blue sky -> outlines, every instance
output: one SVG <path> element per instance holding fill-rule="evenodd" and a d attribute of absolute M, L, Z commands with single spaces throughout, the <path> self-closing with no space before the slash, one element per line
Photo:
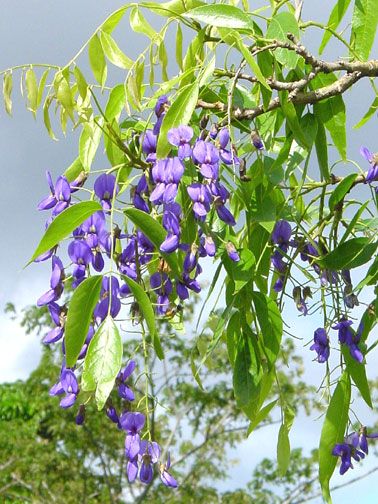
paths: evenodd
<path fill-rule="evenodd" d="M 12 301 L 20 308 L 35 301 L 46 288 L 49 277 L 49 267 L 45 265 L 34 265 L 22 270 L 43 231 L 45 217 L 36 211 L 36 204 L 48 192 L 44 172 L 48 169 L 56 176 L 63 172 L 77 155 L 77 134 L 69 132 L 54 143 L 45 132 L 40 112 L 36 122 L 26 110 L 16 82 L 20 74 L 15 72 L 14 118 L 8 118 L 0 106 L 0 144 L 1 166 L 0 233 L 3 245 L 0 249 L 1 278 L 0 299 L 0 381 L 9 381 L 19 378 L 25 378 L 38 363 L 40 344 L 36 336 L 25 336 L 22 329 L 14 322 L 2 314 L 2 308 L 7 301 Z M 98 2 L 87 0 L 58 2 L 35 0 L 2 0 L 0 23 L 0 69 L 29 62 L 65 64 L 106 16 L 124 3 L 120 1 Z M 358 121 L 368 108 L 373 97 L 367 82 L 361 82 L 345 97 L 349 113 L 348 124 L 348 151 L 351 158 L 358 161 L 360 144 L 367 145 L 372 151 L 376 150 L 377 126 L 375 117 L 366 127 L 354 131 L 351 126 Z M 237 457 L 243 460 L 243 464 L 236 467 L 232 474 L 233 486 L 242 485 L 262 453 L 274 457 L 275 449 L 272 432 L 277 430 L 273 427 L 255 434 L 238 449 Z M 297 419 L 292 432 L 292 446 L 303 445 L 309 450 L 317 440 L 321 423 L 312 418 Z M 378 499 L 372 492 L 375 475 L 359 484 L 338 492 L 334 499 L 334 503 L 353 504 L 358 489 L 359 501 L 365 504 L 376 503 Z M 320 0 L 305 0 L 304 18 L 326 20 L 331 2 Z M 309 327 L 316 324 L 315 320 L 308 321 L 293 314 L 292 323 L 307 342 Z M 119 33 L 120 46 L 124 42 L 130 48 L 131 54 L 139 49 L 131 34 Z M 319 370 L 307 355 L 306 362 L 309 379 L 316 382 L 319 376 Z M 314 29 L 305 39 L 309 47 L 316 48 L 319 42 L 319 33 Z M 344 52 L 335 45 L 324 57 L 335 58 Z M 348 174 L 349 167 L 345 165 L 339 168 L 339 174 Z M 377 462 L 371 455 L 365 465 L 371 467 Z M 357 470 L 344 478 L 351 478 L 357 476 Z M 88 69 L 87 61 L 83 59 L 82 68 Z M 372 54 L 377 58 L 377 45 Z M 340 482 L 336 476 L 334 483 Z M 371 370 L 378 367 L 370 366 Z"/>

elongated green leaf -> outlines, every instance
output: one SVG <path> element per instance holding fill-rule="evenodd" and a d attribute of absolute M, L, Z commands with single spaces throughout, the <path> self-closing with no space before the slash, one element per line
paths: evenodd
<path fill-rule="evenodd" d="M 148 214 L 140 210 L 133 208 L 129 208 L 124 210 L 125 215 L 143 232 L 156 247 L 159 251 L 160 246 L 165 239 L 167 233 L 160 223 Z M 165 254 L 161 253 L 161 254 L 167 262 L 175 275 L 179 276 L 179 269 L 176 254 L 172 253 L 170 254 Z"/>
<path fill-rule="evenodd" d="M 271 39 L 276 39 L 285 42 L 290 42 L 287 38 L 287 33 L 292 33 L 298 38 L 300 37 L 300 33 L 297 21 L 294 15 L 290 12 L 281 12 L 274 16 L 271 20 L 266 34 L 266 38 Z M 298 62 L 299 56 L 294 51 L 290 51 L 287 49 L 279 49 L 274 52 L 274 54 L 277 60 L 283 65 L 289 68 L 295 68 Z"/>
<path fill-rule="evenodd" d="M 74 123 L 75 118 L 74 117 L 74 101 L 70 86 L 68 82 L 62 74 L 58 79 L 56 95 L 57 100 L 58 100 Z"/>
<path fill-rule="evenodd" d="M 264 345 L 263 345 L 266 356 L 270 365 L 273 366 L 278 356 L 283 332 L 283 325 L 280 312 L 275 302 L 267 296 L 260 292 L 253 292 L 252 297 L 256 315 L 261 329 Z"/>
<path fill-rule="evenodd" d="M 323 267 L 333 270 L 352 269 L 367 263 L 372 257 L 378 246 L 378 242 L 370 243 L 369 238 L 359 237 L 361 238 L 353 238 L 341 244 L 328 254 L 319 260 L 319 264 Z"/>
<path fill-rule="evenodd" d="M 106 106 L 105 113 L 106 120 L 112 123 L 113 119 L 118 119 L 124 107 L 125 103 L 125 88 L 123 84 L 121 84 L 114 87 L 110 93 L 108 101 Z"/>
<path fill-rule="evenodd" d="M 12 101 L 11 96 L 13 84 L 12 73 L 8 72 L 4 74 L 3 81 L 3 95 L 5 108 L 6 112 L 10 115 L 12 114 Z"/>
<path fill-rule="evenodd" d="M 95 123 L 85 123 L 82 130 L 79 141 L 79 157 L 86 172 L 89 172 L 100 142 L 102 133 L 101 127 Z M 102 119 L 98 121 L 102 124 Z"/>
<path fill-rule="evenodd" d="M 234 280 L 235 286 L 235 293 L 242 289 L 253 277 L 253 271 L 256 261 L 253 252 L 247 249 L 242 249 L 240 253 L 240 259 L 237 263 L 231 260 L 226 253 L 224 255 L 222 259 L 223 264 L 226 270 L 230 277 Z"/>
<path fill-rule="evenodd" d="M 344 101 L 341 96 L 336 96 L 315 104 L 314 109 L 315 114 L 320 122 L 322 122 L 329 132 L 336 147 L 341 155 L 342 159 L 346 159 L 346 118 Z M 320 74 L 312 81 L 311 85 L 313 89 L 318 89 L 329 85 L 336 81 L 336 77 L 332 74 Z"/>
<path fill-rule="evenodd" d="M 307 150 L 309 150 L 310 145 L 306 136 L 300 124 L 295 107 L 292 102 L 288 100 L 288 91 L 284 91 L 279 93 L 281 108 L 286 118 L 288 124 L 292 132 L 294 137 L 298 144 Z"/>
<path fill-rule="evenodd" d="M 315 145 L 316 151 L 320 172 L 322 180 L 328 181 L 330 179 L 330 175 L 328 161 L 328 152 L 327 139 L 325 129 L 323 124 L 318 117 L 317 119 L 318 121 L 317 136 L 316 134 Z"/>
<path fill-rule="evenodd" d="M 180 23 L 177 24 L 176 41 L 176 48 L 175 52 L 176 62 L 181 71 L 182 69 L 183 71 L 183 36 L 182 32 L 181 25 Z"/>
<path fill-rule="evenodd" d="M 187 0 L 184 2 L 181 0 L 172 0 L 159 4 L 155 2 L 142 2 L 139 7 L 144 7 L 149 9 L 159 15 L 166 17 L 173 17 L 177 15 L 180 15 L 196 7 L 200 6 L 204 4 L 204 2 L 199 0 Z"/>
<path fill-rule="evenodd" d="M 67 208 L 54 219 L 46 230 L 44 235 L 32 256 L 28 264 L 35 260 L 38 256 L 46 252 L 57 245 L 62 240 L 66 237 L 83 222 L 94 213 L 103 209 L 99 203 L 91 201 L 83 201 L 85 202 L 80 202 Z"/>
<path fill-rule="evenodd" d="M 153 308 L 150 299 L 144 290 L 140 285 L 130 278 L 124 275 L 123 278 L 130 288 L 140 309 L 143 314 L 146 321 L 156 354 L 159 359 L 163 359 L 164 355 L 159 336 L 155 323 L 155 316 Z"/>
<path fill-rule="evenodd" d="M 349 236 L 355 228 L 356 225 L 359 221 L 362 214 L 370 202 L 366 201 L 359 209 L 353 217 L 348 225 L 348 226 L 344 234 L 341 239 L 339 244 L 342 244 Z"/>
<path fill-rule="evenodd" d="M 319 479 L 322 489 L 323 497 L 328 504 L 332 502 L 329 489 L 329 482 L 337 463 L 337 457 L 331 454 L 336 443 L 342 443 L 347 425 L 349 408 L 351 393 L 351 386 L 349 374 L 345 371 L 337 384 L 329 405 L 323 425 L 321 435 L 319 449 Z"/>
<path fill-rule="evenodd" d="M 37 108 L 39 107 L 42 101 L 44 91 L 47 78 L 50 71 L 50 69 L 46 69 L 43 73 L 38 86 L 37 104 Z"/>
<path fill-rule="evenodd" d="M 38 87 L 36 77 L 34 72 L 32 69 L 28 69 L 25 75 L 25 79 L 27 91 L 27 99 L 28 105 L 27 107 L 33 114 L 35 118 L 36 115 L 38 99 Z"/>
<path fill-rule="evenodd" d="M 105 32 L 110 34 L 117 26 L 122 19 L 127 10 L 130 6 L 131 5 L 127 5 L 123 7 L 122 7 L 111 14 L 104 22 L 101 26 L 101 30 Z"/>
<path fill-rule="evenodd" d="M 133 61 L 124 54 L 115 41 L 112 36 L 107 33 L 103 31 L 100 34 L 100 39 L 103 51 L 108 60 L 116 66 L 125 69 L 129 69 L 133 66 Z"/>
<path fill-rule="evenodd" d="M 378 256 L 377 256 L 374 261 L 372 265 L 370 266 L 368 271 L 365 277 L 359 283 L 354 290 L 358 291 L 367 285 L 376 285 L 378 282 Z"/>
<path fill-rule="evenodd" d="M 73 367 L 76 363 L 77 359 L 87 336 L 94 309 L 99 300 L 101 287 L 102 278 L 101 274 L 85 279 L 74 291 L 71 299 L 69 305 L 65 327 L 65 346 L 67 367 Z"/>
<path fill-rule="evenodd" d="M 167 71 L 168 63 L 168 55 L 163 41 L 161 41 L 159 45 L 158 55 L 159 59 L 160 66 L 162 74 L 162 77 L 163 81 L 168 81 L 169 79 Z"/>
<path fill-rule="evenodd" d="M 153 40 L 157 37 L 157 33 L 147 21 L 140 11 L 139 7 L 134 7 L 130 13 L 130 25 L 133 31 L 137 33 L 141 33 L 145 35 L 152 40 Z"/>
<path fill-rule="evenodd" d="M 82 390 L 89 392 L 95 392 L 95 397 L 98 410 L 102 409 L 113 387 L 117 375 L 121 368 L 123 351 L 122 342 L 118 329 L 112 318 L 108 316 L 101 325 L 90 343 L 84 364 L 82 379 Z"/>
<path fill-rule="evenodd" d="M 80 69 L 76 66 L 75 66 L 74 70 L 73 70 L 77 85 L 79 93 L 82 99 L 85 100 L 86 97 L 88 92 L 88 85 L 85 78 Z"/>
<path fill-rule="evenodd" d="M 367 405 L 371 408 L 373 407 L 369 384 L 366 374 L 366 366 L 362 363 L 357 362 L 356 360 L 351 357 L 349 349 L 346 345 L 342 345 L 342 353 L 346 364 L 346 368 L 355 384 L 360 392 L 362 397 L 365 401 Z"/>
<path fill-rule="evenodd" d="M 332 29 L 332 30 L 336 30 L 343 18 L 350 4 L 350 0 L 338 0 L 331 13 L 328 21 L 326 26 Z M 319 48 L 319 54 L 321 54 L 332 36 L 332 32 L 325 30 L 324 35 Z"/>
<path fill-rule="evenodd" d="M 248 426 L 247 436 L 249 436 L 260 423 L 266 419 L 271 411 L 277 403 L 279 399 L 275 399 L 260 410 L 256 417 L 252 422 L 251 420 L 249 427 Z"/>
<path fill-rule="evenodd" d="M 234 366 L 233 379 L 233 383 L 235 398 L 239 407 L 241 408 L 246 407 L 257 397 L 260 391 L 259 384 L 262 376 L 257 357 L 252 343 L 248 338 L 244 338 L 239 346 L 237 350 Z"/>
<path fill-rule="evenodd" d="M 198 82 L 195 82 L 191 85 L 182 89 L 173 103 L 172 103 L 165 116 L 162 123 L 157 146 L 157 156 L 159 159 L 167 156 L 171 149 L 171 145 L 168 143 L 167 136 L 168 131 L 172 128 L 188 124 L 196 107 L 198 98 L 199 88 Z"/>
<path fill-rule="evenodd" d="M 368 122 L 370 119 L 378 109 L 378 97 L 377 95 L 369 108 L 369 109 L 363 117 L 357 124 L 353 126 L 354 129 L 358 129 Z"/>
<path fill-rule="evenodd" d="M 260 67 L 242 41 L 239 36 L 239 39 L 237 45 L 238 48 L 247 62 L 255 76 L 258 80 L 264 87 L 270 91 L 271 89 L 264 76 L 260 69 Z"/>
<path fill-rule="evenodd" d="M 318 128 L 318 122 L 315 116 L 311 113 L 307 113 L 299 119 L 300 126 L 302 130 L 304 137 L 306 138 L 308 147 L 311 148 L 316 140 Z"/>
<path fill-rule="evenodd" d="M 97 34 L 94 34 L 89 43 L 88 50 L 89 59 L 91 68 L 94 76 L 97 82 L 103 87 L 105 84 L 107 76 L 107 68 L 104 51 L 101 43 L 99 38 Z"/>
<path fill-rule="evenodd" d="M 71 182 L 75 180 L 81 173 L 85 171 L 79 157 L 78 156 L 66 170 L 65 169 L 64 175 L 68 181 L 69 182 Z"/>
<path fill-rule="evenodd" d="M 353 47 L 354 51 L 362 61 L 367 60 L 370 54 L 373 45 L 378 24 L 378 12 L 376 0 L 355 0 L 354 9 L 352 19 L 352 28 L 350 45 Z"/>
<path fill-rule="evenodd" d="M 358 174 L 350 174 L 341 181 L 331 195 L 329 199 L 329 204 L 330 212 L 334 210 L 336 205 L 344 198 L 351 188 Z"/>
<path fill-rule="evenodd" d="M 54 97 L 48 95 L 45 100 L 43 108 L 43 113 L 44 123 L 49 135 L 53 140 L 57 140 L 57 139 L 52 129 L 51 124 L 49 113 L 49 108 L 52 102 L 53 98 Z"/>
<path fill-rule="evenodd" d="M 278 471 L 280 476 L 283 477 L 286 473 L 289 465 L 290 459 L 290 449 L 289 432 L 286 424 L 282 424 L 279 431 L 277 447 L 277 453 Z"/>
<path fill-rule="evenodd" d="M 241 10 L 236 7 L 230 5 L 216 4 L 211 5 L 201 6 L 191 10 L 183 15 L 184 17 L 213 26 L 236 29 L 249 29 L 253 30 L 253 24 L 251 18 Z"/>

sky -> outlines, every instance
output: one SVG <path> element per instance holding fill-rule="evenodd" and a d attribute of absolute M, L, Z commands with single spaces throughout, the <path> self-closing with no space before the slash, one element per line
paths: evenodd
<path fill-rule="evenodd" d="M 53 142 L 46 132 L 40 112 L 35 121 L 26 108 L 17 83 L 21 73 L 15 71 L 13 118 L 8 118 L 0 104 L 0 150 L 1 162 L 0 235 L 3 239 L 0 251 L 1 284 L 0 289 L 0 382 L 26 378 L 39 361 L 40 349 L 39 339 L 32 335 L 26 336 L 18 324 L 2 312 L 7 301 L 14 302 L 19 309 L 28 304 L 32 304 L 46 289 L 49 279 L 49 267 L 45 265 L 33 265 L 23 269 L 43 232 L 45 217 L 36 210 L 36 204 L 48 193 L 44 172 L 49 169 L 55 178 L 65 170 L 77 155 L 77 133 L 68 131 L 66 138 L 59 134 L 59 142 Z M 58 2 L 35 0 L 1 0 L 0 35 L 0 70 L 26 63 L 49 63 L 63 65 L 72 57 L 109 13 L 123 5 L 122 1 L 95 2 L 88 0 Z M 359 131 L 351 128 L 365 113 L 374 97 L 367 81 L 360 83 L 345 96 L 348 109 L 348 155 L 358 161 L 360 144 L 366 145 L 374 152 L 377 135 L 376 117 Z M 271 443 L 272 431 L 268 429 L 258 432 L 258 442 L 252 436 L 238 451 L 238 457 L 248 460 L 263 445 L 265 455 L 274 456 L 275 446 Z M 304 19 L 327 20 L 331 3 L 327 0 L 304 0 Z M 300 425 L 293 429 L 292 444 L 308 446 L 308 438 L 314 427 L 314 419 L 303 418 Z M 117 39 L 122 47 L 126 47 L 131 57 L 138 52 L 140 39 L 130 33 L 117 31 Z M 305 41 L 309 48 L 315 50 L 319 43 L 319 32 L 315 29 L 308 32 Z M 246 481 L 247 471 L 237 466 L 231 477 L 236 486 Z M 336 43 L 325 52 L 324 58 L 334 59 L 345 53 Z M 360 488 L 364 496 L 362 503 L 367 504 L 375 502 L 374 497 L 364 490 L 374 479 L 368 478 Z M 353 497 L 351 491 L 340 491 L 335 498 L 335 502 L 352 503 Z M 299 333 L 305 333 L 308 324 L 294 315 L 293 323 Z M 348 165 L 341 165 L 337 174 L 344 175 L 351 169 Z M 88 73 L 87 59 L 82 58 L 80 66 Z M 378 49 L 375 45 L 372 56 L 376 57 Z M 366 465 L 375 463 L 372 456 Z M 255 1 L 256 7 L 265 2 Z M 318 377 L 311 372 L 311 379 Z"/>

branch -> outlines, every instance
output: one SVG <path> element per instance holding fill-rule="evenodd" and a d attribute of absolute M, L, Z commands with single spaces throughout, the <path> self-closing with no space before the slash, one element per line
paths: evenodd
<path fill-rule="evenodd" d="M 369 77 L 378 77 L 378 60 L 372 60 L 365 62 L 358 61 L 352 62 L 345 61 L 327 62 L 313 56 L 291 33 L 287 34 L 289 42 L 274 40 L 262 47 L 255 48 L 252 52 L 255 56 L 259 52 L 268 50 L 285 49 L 293 51 L 303 58 L 306 64 L 310 65 L 312 69 L 305 77 L 293 82 L 284 82 L 270 78 L 266 79 L 272 89 L 279 91 L 284 90 L 289 91 L 288 100 L 294 104 L 314 104 L 326 99 L 341 95 L 362 78 Z M 265 106 L 262 104 L 250 109 L 241 109 L 235 106 L 231 110 L 231 119 L 244 120 L 242 119 L 252 120 L 257 117 L 281 107 L 280 99 L 276 97 Z M 319 73 L 330 73 L 343 71 L 347 73 L 329 85 L 312 91 L 302 91 L 313 78 Z M 218 69 L 214 69 L 216 75 L 246 80 L 252 83 L 259 82 L 255 76 Z M 223 113 L 227 112 L 227 105 L 220 101 L 212 103 L 199 99 L 196 107 Z"/>

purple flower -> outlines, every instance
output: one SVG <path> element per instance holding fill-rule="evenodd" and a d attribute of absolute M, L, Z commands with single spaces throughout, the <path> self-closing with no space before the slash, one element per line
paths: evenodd
<path fill-rule="evenodd" d="M 60 406 L 65 409 L 71 407 L 75 403 L 79 390 L 78 383 L 76 377 L 74 373 L 71 369 L 63 369 L 60 380 L 61 385 L 66 395 L 60 402 Z"/>
<path fill-rule="evenodd" d="M 261 150 L 265 149 L 264 144 L 261 138 L 255 130 L 254 129 L 251 133 L 251 139 L 254 146 L 257 150 Z"/>
<path fill-rule="evenodd" d="M 119 418 L 115 409 L 114 406 L 111 405 L 107 407 L 106 412 L 107 417 L 114 423 L 118 425 L 119 425 Z"/>
<path fill-rule="evenodd" d="M 91 249 L 88 244 L 84 241 L 79 240 L 75 240 L 69 244 L 68 249 L 68 254 L 70 258 L 75 265 L 73 272 L 74 281 L 73 286 L 74 288 L 85 278 L 86 268 L 93 258 Z"/>
<path fill-rule="evenodd" d="M 110 174 L 101 174 L 96 180 L 94 184 L 94 190 L 96 195 L 100 200 L 102 206 L 105 211 L 109 211 L 111 209 L 112 203 L 113 198 L 118 194 L 119 188 L 116 184 L 116 179 L 114 175 Z"/>
<path fill-rule="evenodd" d="M 346 344 L 349 348 L 350 353 L 351 357 L 357 361 L 357 362 L 362 363 L 364 358 L 362 353 L 358 345 L 361 337 L 362 329 L 359 328 L 358 332 L 355 334 L 353 330 L 350 326 L 354 323 L 353 322 L 344 318 L 331 328 L 338 330 L 338 337 L 340 344 Z"/>
<path fill-rule="evenodd" d="M 288 245 L 292 232 L 290 224 L 286 221 L 284 220 L 280 220 L 276 222 L 274 229 L 272 233 L 272 241 L 274 244 L 281 245 L 283 244 Z"/>
<path fill-rule="evenodd" d="M 210 210 L 210 206 L 212 198 L 208 185 L 204 185 L 199 183 L 195 183 L 187 187 L 187 191 L 191 200 L 193 201 L 193 211 L 196 218 L 202 220 L 207 214 Z"/>
<path fill-rule="evenodd" d="M 135 398 L 133 391 L 125 383 L 130 376 L 134 370 L 136 365 L 135 361 L 131 360 L 125 368 L 119 372 L 118 379 L 120 383 L 118 387 L 118 393 L 120 397 L 128 401 L 133 401 Z"/>
<path fill-rule="evenodd" d="M 283 260 L 283 256 L 281 252 L 281 248 L 279 246 L 274 252 L 271 257 L 271 262 L 276 271 L 281 272 L 279 273 L 284 273 L 286 269 L 286 264 Z"/>
<path fill-rule="evenodd" d="M 318 355 L 317 359 L 319 363 L 325 363 L 328 359 L 330 354 L 330 350 L 329 343 L 326 332 L 324 328 L 317 328 L 314 333 L 314 344 L 310 348 L 310 350 L 315 350 Z"/>
<path fill-rule="evenodd" d="M 170 104 L 170 103 L 167 96 L 165 95 L 161 95 L 163 96 L 159 97 L 155 106 L 155 113 L 158 119 L 155 125 L 154 124 L 153 133 L 156 135 L 158 135 L 160 131 L 161 125 L 166 112 Z"/>
<path fill-rule="evenodd" d="M 160 456 L 160 447 L 157 442 L 153 442 L 141 441 L 140 446 L 140 454 L 142 463 L 140 471 L 140 481 L 146 484 L 150 483 L 153 478 L 153 465 L 159 460 Z"/>
<path fill-rule="evenodd" d="M 174 477 L 168 472 L 171 466 L 170 457 L 169 453 L 168 452 L 167 461 L 165 464 L 160 464 L 160 476 L 163 483 L 165 486 L 173 488 L 177 488 L 178 484 Z"/>
<path fill-rule="evenodd" d="M 95 317 L 102 321 L 105 319 L 108 314 L 109 308 L 109 302 L 110 304 L 110 314 L 112 318 L 115 318 L 121 310 L 121 305 L 120 301 L 118 297 L 119 291 L 119 283 L 117 278 L 113 276 L 103 277 L 101 290 L 100 301 L 97 305 L 94 311 Z"/>
<path fill-rule="evenodd" d="M 142 413 L 136 412 L 125 412 L 120 417 L 119 421 L 121 428 L 127 432 L 125 443 L 125 454 L 128 459 L 132 461 L 136 458 L 139 453 L 140 449 L 140 437 L 139 432 L 143 429 L 145 422 L 145 417 Z"/>
<path fill-rule="evenodd" d="M 77 414 L 75 418 L 75 421 L 76 425 L 83 425 L 85 420 L 85 407 L 83 404 L 79 406 L 79 409 Z"/>
<path fill-rule="evenodd" d="M 233 151 L 226 149 L 226 147 L 230 139 L 230 136 L 228 128 L 223 128 L 219 131 L 218 135 L 219 155 L 221 159 L 224 163 L 228 165 L 235 164 L 239 164 L 240 161 Z"/>
<path fill-rule="evenodd" d="M 300 287 L 296 286 L 293 290 L 293 298 L 296 304 L 298 311 L 302 312 L 305 317 L 308 313 L 308 308 L 306 304 L 304 295 L 302 295 L 302 291 Z"/>
<path fill-rule="evenodd" d="M 37 306 L 41 306 L 57 301 L 60 297 L 62 293 L 64 288 L 63 281 L 65 277 L 63 265 L 61 261 L 58 256 L 52 256 L 52 273 L 50 279 L 50 285 L 51 289 L 41 296 L 37 301 Z"/>
<path fill-rule="evenodd" d="M 240 257 L 233 243 L 232 242 L 228 242 L 226 245 L 226 251 L 228 255 L 232 261 L 237 262 L 240 260 Z"/>
<path fill-rule="evenodd" d="M 215 147 L 211 142 L 207 142 L 202 140 L 198 140 L 195 145 L 193 149 L 193 158 L 194 162 L 200 166 L 200 172 L 204 177 L 209 179 L 214 180 L 218 179 L 219 159 L 220 159 L 218 150 Z"/>
<path fill-rule="evenodd" d="M 359 446 L 359 437 L 358 433 L 354 432 L 344 438 L 344 443 L 336 444 L 332 451 L 332 455 L 341 457 L 340 475 L 343 475 L 349 468 L 353 469 L 352 458 L 357 461 L 359 461 L 365 457 L 365 452 L 358 450 Z"/>
<path fill-rule="evenodd" d="M 49 311 L 53 322 L 55 323 L 56 327 L 52 329 L 46 334 L 42 340 L 44 344 L 49 344 L 54 343 L 60 340 L 63 336 L 64 332 L 65 316 L 66 310 L 58 305 L 57 303 L 53 302 L 48 304 Z"/>
<path fill-rule="evenodd" d="M 145 154 L 147 154 L 146 161 L 148 162 L 152 162 L 156 161 L 157 136 L 151 129 L 147 129 L 143 135 L 142 140 L 142 149 Z"/>
<path fill-rule="evenodd" d="M 167 237 L 160 246 L 160 251 L 166 253 L 171 253 L 175 251 L 179 246 L 180 234 L 181 233 L 180 229 L 181 207 L 178 203 L 173 202 L 168 204 L 164 205 L 164 208 L 162 222 L 163 227 L 168 231 Z"/>
<path fill-rule="evenodd" d="M 189 126 L 182 125 L 177 128 L 173 128 L 168 131 L 167 138 L 170 144 L 178 147 L 178 158 L 183 159 L 190 157 L 192 154 L 192 150 L 190 145 L 190 141 L 193 136 L 193 129 Z"/>
<path fill-rule="evenodd" d="M 283 288 L 285 279 L 285 276 L 281 275 L 280 276 L 276 281 L 273 287 L 273 290 L 278 293 L 279 292 L 281 292 Z"/>
<path fill-rule="evenodd" d="M 206 255 L 210 257 L 214 257 L 216 252 L 216 247 L 214 242 L 211 236 L 201 236 L 200 241 L 199 255 L 204 258 Z"/>
<path fill-rule="evenodd" d="M 369 149 L 365 147 L 361 147 L 360 150 L 361 155 L 369 162 L 371 166 L 370 167 L 367 174 L 365 181 L 368 183 L 378 180 L 378 173 L 377 158 L 376 154 L 372 154 L 369 150 Z"/>
<path fill-rule="evenodd" d="M 177 157 L 158 160 L 152 169 L 152 177 L 156 185 L 150 196 L 150 201 L 155 204 L 168 203 L 173 202 L 177 194 L 178 185 L 184 172 L 184 167 L 181 160 Z"/>
<path fill-rule="evenodd" d="M 66 208 L 69 206 L 71 199 L 71 189 L 70 185 L 65 177 L 63 176 L 58 177 L 54 188 L 50 172 L 46 171 L 46 175 L 48 183 L 51 193 L 46 197 L 39 203 L 37 208 L 40 210 L 44 210 L 53 208 L 52 216 L 55 216 L 62 212 Z"/>

